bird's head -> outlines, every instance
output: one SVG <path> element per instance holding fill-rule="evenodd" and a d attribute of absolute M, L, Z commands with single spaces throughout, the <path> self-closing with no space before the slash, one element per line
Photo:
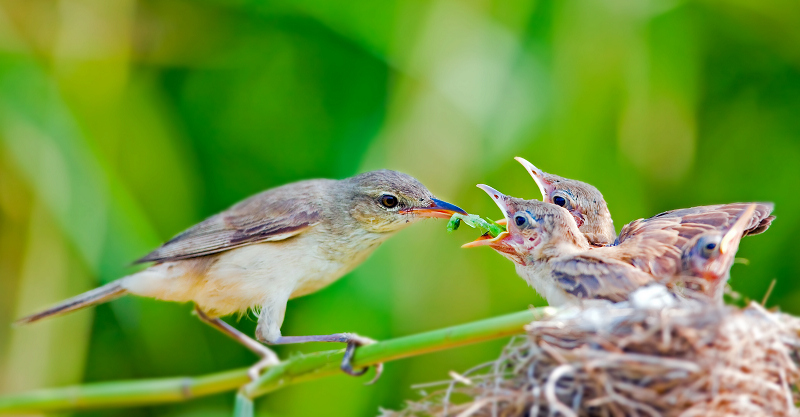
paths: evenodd
<path fill-rule="evenodd" d="M 397 231 L 418 220 L 431 217 L 448 219 L 455 213 L 467 214 L 464 210 L 454 205 L 435 198 L 429 190 L 421 183 L 409 175 L 395 171 L 387 170 L 379 170 L 364 173 L 345 180 L 344 204 L 348 207 L 351 215 L 360 225 L 371 232 L 378 233 L 388 233 Z"/>
<path fill-rule="evenodd" d="M 585 234 L 592 243 L 599 244 L 612 244 L 616 238 L 616 234 L 611 216 L 606 203 L 601 193 L 594 186 L 580 181 L 568 179 L 544 172 L 522 157 L 515 157 L 517 161 L 521 163 L 533 178 L 542 194 L 542 201 L 562 207 L 572 215 L 581 232 Z"/>
<path fill-rule="evenodd" d="M 697 235 L 687 243 L 682 252 L 682 258 L 683 271 L 688 277 L 697 278 L 702 291 L 706 292 L 722 284 L 732 265 L 741 239 L 758 205 L 752 204 L 741 214 L 731 226 L 720 230 L 713 230 Z"/>
<path fill-rule="evenodd" d="M 493 200 L 503 213 L 507 230 L 494 238 L 485 235 L 474 241 L 466 244 L 461 247 L 489 246 L 517 264 L 525 265 L 545 259 L 555 253 L 562 253 L 564 249 L 588 249 L 588 243 L 577 227 L 573 218 L 569 212 L 563 208 L 552 204 L 535 200 L 525 200 L 504 195 L 493 188 L 486 185 L 481 184 L 477 186 L 484 190 Z"/>

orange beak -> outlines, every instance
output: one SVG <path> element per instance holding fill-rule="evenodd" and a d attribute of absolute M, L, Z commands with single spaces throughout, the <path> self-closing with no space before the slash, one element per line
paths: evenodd
<path fill-rule="evenodd" d="M 498 236 L 493 238 L 490 234 L 486 233 L 475 240 L 462 245 L 461 248 L 472 248 L 482 246 L 486 246 L 495 247 L 503 244 L 506 238 L 510 237 L 510 233 L 506 231 L 502 231 Z"/>
<path fill-rule="evenodd" d="M 447 219 L 451 218 L 453 214 L 458 213 L 466 215 L 469 214 L 459 207 L 441 200 L 433 198 L 432 203 L 429 207 L 419 208 L 410 208 L 401 210 L 400 213 L 405 214 L 415 214 L 421 217 L 442 218 Z"/>

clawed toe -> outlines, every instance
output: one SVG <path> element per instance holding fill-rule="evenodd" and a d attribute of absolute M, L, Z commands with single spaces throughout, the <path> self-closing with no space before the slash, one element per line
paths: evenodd
<path fill-rule="evenodd" d="M 359 376 L 363 375 L 368 371 L 369 367 L 365 367 L 359 370 L 355 370 L 352 366 L 352 360 L 356 347 L 374 343 L 374 340 L 358 336 L 354 337 L 351 337 L 347 344 L 340 368 L 344 372 L 352 376 Z M 370 385 L 376 382 L 380 377 L 383 371 L 383 363 L 375 364 L 376 368 L 376 374 L 374 378 L 365 385 Z"/>
<path fill-rule="evenodd" d="M 356 347 L 361 345 L 358 341 L 353 340 L 348 342 L 345 351 L 340 367 L 342 371 L 352 376 L 360 376 L 366 373 L 369 367 L 365 367 L 357 371 L 353 368 L 351 363 Z"/>

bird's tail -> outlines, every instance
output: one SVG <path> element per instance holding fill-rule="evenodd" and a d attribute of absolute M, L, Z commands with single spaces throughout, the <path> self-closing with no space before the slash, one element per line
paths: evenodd
<path fill-rule="evenodd" d="M 125 295 L 127 291 L 122 285 L 120 279 L 113 282 L 86 292 L 66 300 L 48 309 L 17 320 L 14 324 L 21 325 L 32 323 L 50 317 L 65 314 L 80 309 L 94 305 L 110 301 Z"/>

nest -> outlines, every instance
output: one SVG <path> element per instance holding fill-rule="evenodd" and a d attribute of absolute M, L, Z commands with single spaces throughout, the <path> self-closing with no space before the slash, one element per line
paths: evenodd
<path fill-rule="evenodd" d="M 755 416 L 800 416 L 795 405 L 798 400 L 797 384 L 800 377 L 797 366 L 800 347 L 800 319 L 782 313 L 770 312 L 755 303 L 743 309 L 694 303 L 658 309 L 637 308 L 623 303 L 609 307 L 564 311 L 526 326 L 528 337 L 512 340 L 499 359 L 461 374 L 451 373 L 453 380 L 442 383 L 445 387 L 415 402 L 410 402 L 403 411 L 382 410 L 382 417 L 433 416 L 500 416 Z"/>

